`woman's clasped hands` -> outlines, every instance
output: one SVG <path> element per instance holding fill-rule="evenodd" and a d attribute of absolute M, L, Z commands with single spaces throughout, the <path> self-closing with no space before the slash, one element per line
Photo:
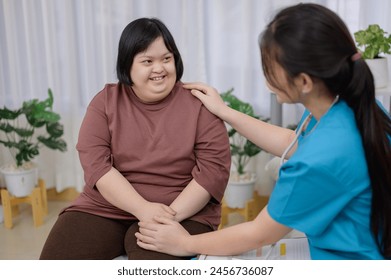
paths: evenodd
<path fill-rule="evenodd" d="M 146 203 L 145 207 L 140 207 L 140 213 L 135 213 L 136 217 L 141 221 L 144 221 L 153 222 L 155 216 L 165 217 L 165 218 L 173 220 L 175 219 L 176 211 L 175 211 L 170 207 L 162 203 L 146 202 Z"/>

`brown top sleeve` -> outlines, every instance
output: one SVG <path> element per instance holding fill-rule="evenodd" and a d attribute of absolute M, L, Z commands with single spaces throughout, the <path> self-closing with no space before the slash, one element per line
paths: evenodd
<path fill-rule="evenodd" d="M 221 202 L 228 181 L 231 162 L 231 157 L 229 147 L 229 140 L 227 134 L 227 130 L 223 122 L 218 118 L 212 114 L 203 106 L 202 106 L 200 111 L 197 128 L 195 149 L 196 163 L 192 171 L 192 176 L 197 182 L 199 184 L 209 192 L 213 198 L 219 202 Z"/>
<path fill-rule="evenodd" d="M 107 116 L 105 113 L 105 94 L 102 92 L 95 96 L 88 106 L 87 111 L 82 123 L 79 134 L 78 143 L 76 147 L 78 151 L 81 164 L 84 171 L 84 177 L 86 186 L 93 187 L 100 178 L 111 169 L 112 164 L 110 146 L 110 131 L 109 133 Z"/>

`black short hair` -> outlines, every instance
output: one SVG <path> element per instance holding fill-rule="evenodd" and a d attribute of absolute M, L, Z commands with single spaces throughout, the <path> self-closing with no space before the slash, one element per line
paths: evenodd
<path fill-rule="evenodd" d="M 173 53 L 175 61 L 176 73 L 176 81 L 180 80 L 183 74 L 183 64 L 181 56 L 178 50 L 173 37 L 168 29 L 163 22 L 156 18 L 139 18 L 129 23 L 122 32 L 121 37 L 119 41 L 117 63 L 116 69 L 119 82 L 131 86 L 133 83 L 130 74 L 130 69 L 133 63 L 134 57 L 139 53 L 146 50 L 152 42 L 156 40 L 158 37 L 162 37 L 165 44 L 168 50 Z"/>

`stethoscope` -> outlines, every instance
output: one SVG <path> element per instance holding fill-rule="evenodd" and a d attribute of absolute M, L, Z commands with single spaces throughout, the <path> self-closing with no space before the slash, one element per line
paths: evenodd
<path fill-rule="evenodd" d="M 309 123 L 313 116 L 311 112 L 309 114 L 304 120 L 296 131 L 296 134 L 293 140 L 285 150 L 282 155 L 281 158 L 280 163 L 280 167 L 284 164 L 286 155 L 287 155 L 289 151 L 290 151 L 297 141 L 299 137 L 303 131 L 305 126 Z M 330 109 L 337 103 L 339 99 L 339 95 L 337 95 L 332 103 L 329 108 L 324 115 L 327 114 Z M 319 120 L 311 130 L 312 131 L 314 130 L 319 123 L 320 122 L 320 118 Z"/>

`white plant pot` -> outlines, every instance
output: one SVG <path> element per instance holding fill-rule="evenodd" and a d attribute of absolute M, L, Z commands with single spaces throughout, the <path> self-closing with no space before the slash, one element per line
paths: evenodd
<path fill-rule="evenodd" d="M 1 172 L 3 175 L 6 187 L 10 194 L 16 197 L 24 197 L 30 195 L 37 184 L 38 180 L 37 168 L 35 166 L 34 168 L 25 170 L 8 170 L 2 169 Z"/>
<path fill-rule="evenodd" d="M 254 191 L 254 187 L 256 179 L 255 174 L 251 174 L 251 179 L 244 181 L 237 181 L 230 180 L 225 191 L 224 198 L 226 205 L 231 208 L 244 208 L 247 201 L 253 198 Z"/>
<path fill-rule="evenodd" d="M 381 58 L 371 59 L 367 59 L 365 60 L 367 64 L 371 71 L 374 78 L 375 87 L 376 89 L 388 87 L 388 81 L 389 77 L 388 72 L 388 64 L 386 56 Z"/>

